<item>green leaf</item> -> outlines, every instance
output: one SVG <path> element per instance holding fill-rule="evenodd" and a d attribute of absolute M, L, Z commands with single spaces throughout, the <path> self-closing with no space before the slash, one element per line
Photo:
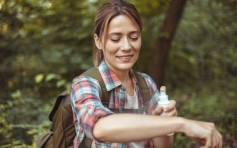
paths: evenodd
<path fill-rule="evenodd" d="M 58 81 L 56 85 L 57 87 L 61 87 L 66 84 L 66 81 L 65 80 L 62 80 Z"/>
<path fill-rule="evenodd" d="M 14 98 L 17 98 L 21 96 L 21 94 L 20 90 L 18 90 L 16 91 L 10 95 Z"/>
<path fill-rule="evenodd" d="M 47 75 L 45 79 L 45 81 L 49 81 L 53 79 L 59 79 L 61 77 L 59 75 L 52 73 L 51 73 Z"/>
<path fill-rule="evenodd" d="M 36 83 L 39 83 L 43 80 L 44 76 L 43 74 L 39 74 L 34 77 L 36 78 L 34 78 Z"/>

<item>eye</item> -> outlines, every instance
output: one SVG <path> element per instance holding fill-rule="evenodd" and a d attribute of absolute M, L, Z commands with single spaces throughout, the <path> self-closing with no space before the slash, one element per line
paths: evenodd
<path fill-rule="evenodd" d="M 121 39 L 119 38 L 111 38 L 111 41 L 113 42 L 117 42 Z"/>
<path fill-rule="evenodd" d="M 138 33 L 134 33 L 130 34 L 130 39 L 133 41 L 137 41 L 139 38 L 140 37 Z"/>
<path fill-rule="evenodd" d="M 131 40 L 135 41 L 138 40 L 138 37 L 131 37 Z"/>
<path fill-rule="evenodd" d="M 130 38 L 133 42 L 134 41 L 138 40 L 139 36 L 135 35 L 131 35 L 133 36 L 130 36 Z"/>

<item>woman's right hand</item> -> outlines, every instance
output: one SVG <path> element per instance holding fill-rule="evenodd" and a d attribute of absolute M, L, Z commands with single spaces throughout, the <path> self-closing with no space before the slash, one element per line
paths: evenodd
<path fill-rule="evenodd" d="M 222 138 L 221 134 L 217 131 L 214 124 L 209 122 L 196 121 L 192 120 L 184 119 L 185 121 L 183 132 L 189 137 L 194 140 L 202 143 L 203 144 L 205 145 L 200 148 L 221 148 L 222 146 Z"/>

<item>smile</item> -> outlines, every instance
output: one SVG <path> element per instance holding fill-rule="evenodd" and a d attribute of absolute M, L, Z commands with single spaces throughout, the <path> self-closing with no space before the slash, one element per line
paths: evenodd
<path fill-rule="evenodd" d="M 127 62 L 131 60 L 133 56 L 134 55 L 131 55 L 127 56 L 117 56 L 118 59 L 124 62 Z"/>

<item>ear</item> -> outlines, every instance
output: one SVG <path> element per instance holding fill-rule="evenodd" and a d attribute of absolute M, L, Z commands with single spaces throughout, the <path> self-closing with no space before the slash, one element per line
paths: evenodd
<path fill-rule="evenodd" d="M 98 49 L 102 49 L 102 44 L 98 36 L 96 35 L 98 34 L 94 34 L 94 38 L 95 44 Z"/>

